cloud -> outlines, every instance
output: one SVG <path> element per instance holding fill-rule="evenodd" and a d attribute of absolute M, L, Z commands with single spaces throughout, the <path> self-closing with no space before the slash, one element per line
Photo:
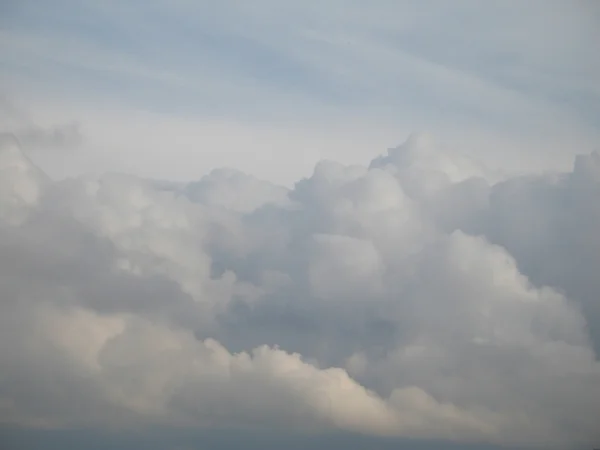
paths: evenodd
<path fill-rule="evenodd" d="M 81 145 L 83 139 L 78 123 L 72 123 L 56 125 L 48 127 L 43 127 L 36 124 L 28 114 L 4 96 L 0 95 L 0 138 L 7 139 L 11 136 L 18 141 L 22 149 L 29 152 L 57 150 L 67 150 L 75 148 Z"/>
<path fill-rule="evenodd" d="M 600 412 L 598 283 L 594 268 L 600 267 L 598 191 L 600 184 L 598 154 L 578 156 L 570 173 L 502 178 L 469 158 L 442 152 L 431 138 L 416 135 L 365 167 L 322 161 L 290 190 L 259 181 L 245 174 L 220 168 L 194 183 L 172 184 L 127 175 L 107 174 L 52 181 L 25 156 L 15 140 L 2 140 L 0 152 L 0 366 L 0 422 L 33 428 L 46 427 L 104 428 L 149 426 L 269 430 L 273 428 L 304 433 L 343 432 L 394 438 L 440 439 L 448 441 L 551 446 L 592 445 L 599 437 L 595 419 Z"/>
<path fill-rule="evenodd" d="M 5 134 L 0 134 L 0 146 L 2 146 L 2 153 L 0 153 L 0 196 L 3 206 L 0 214 L 6 221 L 19 221 L 23 219 L 22 214 L 26 214 L 29 206 L 37 203 L 44 185 L 47 181 L 45 174 L 31 163 L 29 159 L 21 152 L 18 141 L 13 135 Z"/>
<path fill-rule="evenodd" d="M 50 129 L 46 129 L 39 127 L 31 127 L 17 130 L 15 134 L 23 147 L 35 150 L 48 150 L 57 149 L 61 150 L 68 149 L 75 147 L 81 143 L 82 138 L 80 133 L 78 124 L 71 124 L 56 126 Z"/>
<path fill-rule="evenodd" d="M 277 204 L 285 203 L 287 199 L 288 189 L 255 178 L 240 171 L 222 168 L 215 169 L 209 174 L 198 181 L 189 183 L 185 186 L 185 194 L 191 201 L 211 206 L 221 206 L 228 209 L 241 212 L 250 212 L 265 204 L 273 203 Z"/>
<path fill-rule="evenodd" d="M 15 6 L 7 17 L 11 24 L 1 32 L 0 49 L 5 59 L 4 84 L 19 96 L 31 96 L 37 101 L 49 95 L 97 105 L 111 100 L 118 108 L 141 109 L 166 114 L 224 117 L 233 121 L 260 123 L 331 123 L 343 116 L 376 123 L 404 124 L 462 137 L 475 131 L 504 140 L 508 135 L 527 149 L 528 158 L 539 151 L 538 165 L 564 161 L 574 156 L 564 148 L 577 138 L 579 149 L 597 140 L 600 67 L 592 44 L 600 39 L 595 15 L 589 2 L 579 2 L 573 7 L 557 2 L 532 2 L 525 7 L 481 4 L 470 1 L 451 6 L 439 1 L 426 9 L 417 1 L 371 3 L 308 0 L 299 5 L 282 6 L 271 0 L 253 2 L 252 7 L 243 4 L 210 6 L 183 1 L 134 2 L 130 4 L 60 1 L 51 12 L 37 1 Z M 524 163 L 524 152 L 502 148 L 502 162 L 520 168 Z M 562 35 L 551 32 L 561 28 Z"/>

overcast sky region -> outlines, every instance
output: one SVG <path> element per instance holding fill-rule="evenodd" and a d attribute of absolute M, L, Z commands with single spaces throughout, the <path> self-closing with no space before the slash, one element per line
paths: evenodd
<path fill-rule="evenodd" d="M 600 447 L 600 17 L 600 3 L 590 0 L 473 1 L 317 0 L 192 1 L 188 0 L 0 0 L 0 448 L 10 450 L 85 449 L 160 450 L 300 449 L 439 450 L 591 449 Z"/>

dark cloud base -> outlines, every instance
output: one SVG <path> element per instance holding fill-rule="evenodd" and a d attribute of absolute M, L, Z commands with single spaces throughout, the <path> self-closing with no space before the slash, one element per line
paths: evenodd
<path fill-rule="evenodd" d="M 98 450 L 229 450 L 237 449 L 252 450 L 303 450 L 307 449 L 324 450 L 500 450 L 524 450 L 524 447 L 508 447 L 479 444 L 458 444 L 450 442 L 422 440 L 394 439 L 386 439 L 348 433 L 328 434 L 313 436 L 298 434 L 291 434 L 259 432 L 244 432 L 228 430 L 216 431 L 204 431 L 174 430 L 170 429 L 139 432 L 106 433 L 95 430 L 36 430 L 0 427 L 0 442 L 5 450 L 56 450 L 75 449 Z"/>

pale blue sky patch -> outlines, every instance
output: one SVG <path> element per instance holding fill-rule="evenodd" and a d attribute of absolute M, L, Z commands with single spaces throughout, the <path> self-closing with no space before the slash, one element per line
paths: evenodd
<path fill-rule="evenodd" d="M 115 112 L 142 109 L 161 116 L 195 118 L 199 121 L 221 120 L 274 126 L 282 122 L 305 130 L 305 138 L 315 146 L 315 126 L 346 123 L 350 134 L 362 133 L 375 122 L 379 127 L 368 132 L 399 136 L 386 145 L 398 144 L 412 128 L 429 131 L 443 141 L 485 160 L 502 161 L 512 170 L 545 159 L 547 168 L 565 167 L 575 152 L 592 150 L 600 135 L 600 55 L 594 43 L 600 41 L 597 6 L 592 2 L 533 1 L 529 2 L 453 2 L 331 1 L 280 2 L 275 0 L 207 2 L 153 0 L 149 1 L 115 2 L 58 0 L 50 6 L 39 0 L 30 0 L 9 5 L 0 24 L 3 83 L 15 101 L 27 103 L 32 96 L 37 104 L 23 106 L 34 109 L 58 96 L 61 105 L 113 101 Z M 336 154 L 343 162 L 366 160 L 386 148 L 358 149 L 350 156 L 340 147 Z M 476 136 L 487 136 L 491 148 L 501 141 L 508 142 L 500 158 L 496 151 L 466 144 Z M 168 166 L 164 176 L 185 176 L 176 168 Z M 262 147 L 275 145 L 267 138 Z M 223 158 L 222 165 L 236 165 Z"/>

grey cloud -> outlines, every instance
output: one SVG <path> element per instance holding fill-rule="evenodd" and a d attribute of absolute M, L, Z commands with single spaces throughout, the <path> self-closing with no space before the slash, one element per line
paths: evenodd
<path fill-rule="evenodd" d="M 600 285 L 597 270 L 600 265 L 600 205 L 598 200 L 600 193 L 600 156 L 597 152 L 577 157 L 571 174 L 516 178 L 507 180 L 492 187 L 489 193 L 487 205 L 483 206 L 462 218 L 460 226 L 470 232 L 485 234 L 490 241 L 503 246 L 514 256 L 521 271 L 537 285 L 551 286 L 563 292 L 581 307 L 587 319 L 587 324 L 592 336 L 596 353 L 600 355 L 600 303 L 599 299 Z"/>
<path fill-rule="evenodd" d="M 214 170 L 197 182 L 188 183 L 184 189 L 185 195 L 192 201 L 212 206 L 221 206 L 233 210 L 243 212 L 250 212 L 266 204 L 280 204 L 285 202 L 289 190 L 255 178 L 242 172 L 230 169 L 221 168 Z"/>
<path fill-rule="evenodd" d="M 0 120 L 4 125 L 6 127 L 13 126 L 13 127 L 21 123 L 32 121 L 28 114 L 16 105 L 14 103 L 9 97 L 0 93 Z"/>
<path fill-rule="evenodd" d="M 70 150 L 76 148 L 81 145 L 83 138 L 78 122 L 48 126 L 41 126 L 34 121 L 26 112 L 16 105 L 7 97 L 0 94 L 0 135 L 12 135 L 19 143 L 24 151 L 31 151 Z"/>
<path fill-rule="evenodd" d="M 52 182 L 24 156 L 15 142 L 5 143 L 0 151 L 0 364 L 10 368 L 0 379 L 0 421 L 29 427 L 56 426 L 108 428 L 116 425 L 209 428 L 274 428 L 305 433 L 335 432 L 356 433 L 395 439 L 439 439 L 447 442 L 566 447 L 591 444 L 600 438 L 594 420 L 600 412 L 600 364 L 594 351 L 600 290 L 594 268 L 600 267 L 597 154 L 578 157 L 571 173 L 549 176 L 510 177 L 498 182 L 489 170 L 460 156 L 440 153 L 433 140 L 415 136 L 366 167 L 348 167 L 332 162 L 320 162 L 312 175 L 288 191 L 234 171 L 219 170 L 187 186 L 111 174 Z"/>
<path fill-rule="evenodd" d="M 82 142 L 82 135 L 78 123 L 68 123 L 70 124 L 59 125 L 49 128 L 35 127 L 31 127 L 16 129 L 14 133 L 25 148 L 33 150 L 51 150 L 60 149 L 58 150 L 77 148 Z"/>
<path fill-rule="evenodd" d="M 214 430 L 208 431 L 155 429 L 134 432 L 107 433 L 94 430 L 40 430 L 0 429 L 0 438 L 16 450 L 34 450 L 61 449 L 71 446 L 77 448 L 84 447 L 91 450 L 101 449 L 132 450 L 142 449 L 161 450 L 189 450 L 196 449 L 219 450 L 229 450 L 235 448 L 278 450 L 282 448 L 296 450 L 311 448 L 319 450 L 324 449 L 341 448 L 351 450 L 481 450 L 518 450 L 511 448 L 477 444 L 454 444 L 446 442 L 377 438 L 355 434 L 330 433 L 314 436 L 292 433 L 273 432 L 231 431 Z"/>

